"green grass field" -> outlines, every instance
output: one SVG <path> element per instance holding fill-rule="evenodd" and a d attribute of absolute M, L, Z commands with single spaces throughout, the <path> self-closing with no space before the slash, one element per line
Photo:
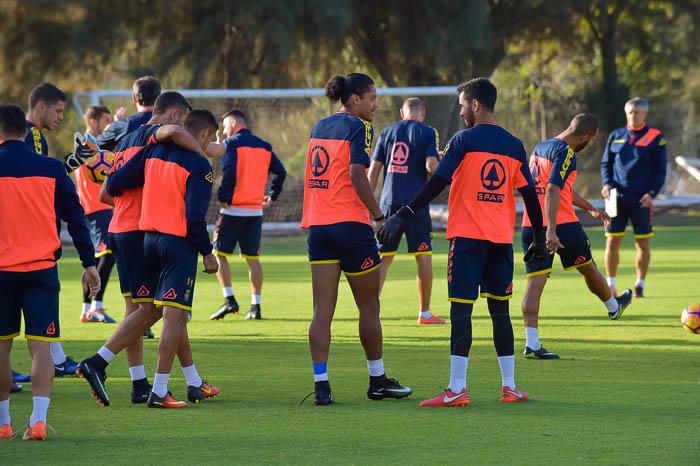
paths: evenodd
<path fill-rule="evenodd" d="M 357 336 L 357 314 L 347 285 L 343 281 L 334 325 L 329 374 L 338 404 L 327 408 L 314 407 L 312 400 L 298 404 L 313 388 L 306 334 L 311 312 L 310 274 L 305 259 L 305 237 L 264 240 L 265 280 L 262 321 L 244 321 L 240 315 L 215 323 L 207 318 L 223 301 L 214 277 L 200 275 L 195 295 L 194 317 L 189 329 L 196 362 L 202 376 L 223 389 L 219 398 L 178 411 L 151 410 L 129 403 L 130 382 L 123 355 L 110 366 L 108 385 L 113 406 L 99 407 L 90 396 L 87 382 L 76 378 L 57 379 L 48 421 L 58 432 L 46 443 L 3 441 L 0 447 L 0 464 L 118 463 L 149 464 L 293 463 L 392 464 L 562 464 L 585 463 L 626 464 L 699 464 L 697 392 L 700 387 L 700 338 L 683 331 L 678 320 L 684 305 L 699 301 L 700 227 L 658 228 L 647 287 L 648 297 L 634 302 L 619 322 L 610 321 L 596 298 L 588 293 L 579 274 L 556 269 L 543 298 L 540 334 L 547 348 L 563 355 L 560 361 L 529 361 L 518 354 L 525 345 L 519 303 L 524 289 L 523 266 L 517 253 L 514 297 L 511 308 L 516 336 L 516 383 L 530 394 L 531 402 L 506 406 L 499 402 L 500 378 L 485 301 L 478 301 L 474 314 L 474 342 L 470 356 L 468 383 L 473 402 L 469 408 L 434 410 L 418 409 L 418 402 L 443 390 L 449 379 L 449 327 L 417 327 L 413 258 L 397 256 L 382 301 L 387 373 L 415 389 L 410 399 L 375 402 L 366 399 L 367 367 Z M 62 281 L 62 333 L 65 350 L 79 360 L 94 353 L 116 327 L 104 324 L 79 324 L 79 264 L 70 247 L 60 266 Z M 445 277 L 447 241 L 436 238 L 434 312 L 449 317 Z M 632 237 L 625 239 L 618 287 L 633 286 L 634 274 Z M 25 424 L 32 408 L 29 385 L 24 392 L 11 397 L 14 424 Z M 233 265 L 235 293 L 244 304 L 249 295 L 243 261 L 237 258 Z M 120 318 L 122 306 L 115 274 L 105 299 L 111 315 Z M 16 339 L 12 364 L 17 370 L 28 371 L 29 359 L 23 339 Z M 179 367 L 174 368 L 170 386 L 177 398 L 185 396 L 185 383 Z M 145 342 L 146 367 L 152 379 L 157 339 Z M 589 229 L 596 259 L 602 261 L 602 233 Z"/>

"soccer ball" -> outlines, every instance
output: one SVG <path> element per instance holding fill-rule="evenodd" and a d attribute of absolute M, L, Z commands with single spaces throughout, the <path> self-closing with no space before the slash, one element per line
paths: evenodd
<path fill-rule="evenodd" d="M 681 317 L 681 322 L 685 330 L 691 333 L 696 334 L 700 334 L 700 304 L 696 304 L 694 305 L 690 305 L 683 310 Z"/>
<path fill-rule="evenodd" d="M 113 152 L 105 150 L 98 150 L 95 155 L 86 161 L 85 166 L 87 175 L 90 180 L 101 185 L 104 182 L 111 167 L 114 161 L 115 154 Z"/>

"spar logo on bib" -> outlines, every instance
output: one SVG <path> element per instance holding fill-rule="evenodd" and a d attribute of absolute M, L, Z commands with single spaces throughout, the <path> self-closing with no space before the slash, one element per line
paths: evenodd
<path fill-rule="evenodd" d="M 409 168 L 406 164 L 409 156 L 409 146 L 405 143 L 400 141 L 396 141 L 391 148 L 391 159 L 388 171 L 390 173 L 394 173 L 407 174 Z"/>
<path fill-rule="evenodd" d="M 310 173 L 313 177 L 309 179 L 309 183 L 308 187 L 311 189 L 329 189 L 329 179 L 320 179 L 328 170 L 330 163 L 330 157 L 326 149 L 320 145 L 316 145 L 311 149 L 310 164 Z"/>
<path fill-rule="evenodd" d="M 480 179 L 482 186 L 486 191 L 477 192 L 477 201 L 483 202 L 504 203 L 505 195 L 501 193 L 494 193 L 506 183 L 506 172 L 502 163 L 496 159 L 490 159 L 482 166 Z"/>

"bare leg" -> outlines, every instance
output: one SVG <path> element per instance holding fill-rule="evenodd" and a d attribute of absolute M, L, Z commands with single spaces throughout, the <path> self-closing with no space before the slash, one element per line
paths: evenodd
<path fill-rule="evenodd" d="M 128 367 L 143 366 L 143 339 L 139 337 L 132 343 L 126 347 L 126 356 Z M 141 305 L 138 303 L 133 303 L 132 299 L 127 297 L 126 300 L 125 318 L 138 310 Z"/>
<path fill-rule="evenodd" d="M 163 306 L 163 326 L 158 347 L 158 353 L 157 374 L 170 374 L 173 361 L 177 353 L 181 338 L 187 322 L 187 316 L 186 311 L 172 306 Z"/>
<path fill-rule="evenodd" d="M 177 356 L 179 360 L 181 367 L 188 367 L 194 364 L 188 333 L 186 324 L 181 333 L 179 345 L 177 351 Z"/>
<path fill-rule="evenodd" d="M 219 282 L 221 288 L 228 288 L 232 286 L 230 265 L 229 265 L 227 257 L 220 255 L 216 255 L 219 266 L 219 268 L 216 275 Z"/>
<path fill-rule="evenodd" d="M 421 312 L 430 309 L 431 296 L 433 280 L 432 263 L 432 255 L 428 254 L 416 255 L 417 271 L 417 275 L 416 280 L 417 284 L 420 310 Z"/>
<path fill-rule="evenodd" d="M 530 277 L 527 278 L 526 290 L 522 302 L 522 309 L 524 324 L 525 328 L 538 328 L 538 317 L 542 293 L 548 279 L 548 274 L 543 274 Z"/>
<path fill-rule="evenodd" d="M 311 264 L 313 296 L 313 318 L 309 328 L 309 338 L 310 350 L 313 363 L 320 363 L 328 360 L 331 337 L 331 324 L 337 302 L 338 292 L 338 286 L 341 270 L 339 264 Z"/>
<path fill-rule="evenodd" d="M 647 274 L 650 262 L 650 238 L 639 238 L 635 240 L 636 250 L 636 266 L 637 278 L 645 279 Z"/>
<path fill-rule="evenodd" d="M 394 257 L 393 255 L 385 255 L 387 256 L 382 256 L 382 260 L 380 268 L 380 295 L 387 277 L 389 269 L 393 261 Z"/>
<path fill-rule="evenodd" d="M 605 263 L 606 273 L 608 277 L 616 277 L 619 263 L 619 252 L 623 237 L 619 236 L 615 237 L 610 236 L 606 238 Z"/>
<path fill-rule="evenodd" d="M 161 318 L 162 315 L 159 309 L 151 305 L 146 307 L 139 306 L 137 310 L 127 315 L 123 321 L 119 323 L 117 329 L 114 333 L 108 340 L 105 345 L 113 354 L 117 354 L 128 346 L 133 344 L 136 340 L 140 340 L 145 330 L 150 327 Z"/>
<path fill-rule="evenodd" d="M 600 299 L 601 301 L 606 302 L 613 296 L 610 288 L 594 262 L 592 262 L 584 266 L 577 268 L 578 272 L 584 276 L 588 289 Z"/>
<path fill-rule="evenodd" d="M 0 340 L 0 401 L 4 401 L 9 398 L 12 381 L 12 374 L 10 358 L 11 351 L 13 340 Z"/>
<path fill-rule="evenodd" d="M 382 358 L 382 331 L 381 322 L 379 317 L 380 309 L 379 297 L 380 279 L 380 274 L 378 269 L 366 274 L 357 276 L 347 276 L 348 282 L 352 290 L 355 301 L 359 311 L 359 331 L 361 343 L 365 351 L 367 360 L 377 360 Z"/>
<path fill-rule="evenodd" d="M 247 258 L 247 262 L 249 270 L 249 279 L 251 291 L 251 294 L 256 295 L 260 295 L 261 293 L 263 282 L 263 270 L 259 259 Z"/>
<path fill-rule="evenodd" d="M 53 360 L 51 356 L 49 342 L 34 340 L 27 341 L 32 360 L 31 378 L 32 386 L 32 394 L 35 396 L 50 398 L 55 371 Z"/>

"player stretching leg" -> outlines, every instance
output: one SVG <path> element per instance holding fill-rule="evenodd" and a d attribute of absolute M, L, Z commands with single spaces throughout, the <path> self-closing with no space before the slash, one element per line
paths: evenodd
<path fill-rule="evenodd" d="M 629 289 L 616 299 L 593 260 L 588 238 L 574 210 L 574 206 L 584 209 L 607 226 L 611 220 L 606 213 L 596 209 L 584 199 L 576 194 L 573 188 L 577 175 L 576 168 L 576 153 L 584 149 L 597 134 L 598 124 L 595 118 L 588 114 L 578 114 L 571 122 L 568 128 L 556 137 L 540 143 L 535 147 L 530 162 L 530 168 L 535 184 L 540 204 L 546 215 L 547 239 L 550 251 L 558 253 L 565 271 L 575 269 L 583 275 L 589 290 L 603 302 L 610 319 L 618 319 L 630 303 L 633 292 Z M 526 338 L 525 357 L 541 359 L 560 359 L 557 354 L 549 352 L 540 344 L 538 332 L 538 317 L 541 298 L 545 285 L 552 271 L 553 254 L 545 261 L 531 261 L 526 264 L 527 284 L 522 306 Z M 525 252 L 534 239 L 531 224 L 526 212 L 523 217 L 522 245 Z"/>
<path fill-rule="evenodd" d="M 366 356 L 370 379 L 367 395 L 370 399 L 405 398 L 413 391 L 385 375 L 382 351 L 382 330 L 379 315 L 380 259 L 372 228 L 371 218 L 380 226 L 384 219 L 366 177 L 373 132 L 370 122 L 377 108 L 375 84 L 369 76 L 357 72 L 344 76 L 334 76 L 326 86 L 326 95 L 331 102 L 341 101 L 342 106 L 339 112 L 318 122 L 312 131 L 307 158 L 302 228 L 308 229 L 308 244 L 313 293 L 313 318 L 309 330 L 309 339 L 315 384 L 315 404 L 325 406 L 334 402 L 328 379 L 327 365 L 331 336 L 330 328 L 336 305 L 341 272 L 345 273 L 359 311 L 359 335 Z"/>
<path fill-rule="evenodd" d="M 383 130 L 376 145 L 369 173 L 370 186 L 374 192 L 381 171 L 384 170 L 383 186 L 380 205 L 385 216 L 393 215 L 400 207 L 410 202 L 434 171 L 439 159 L 437 130 L 421 122 L 425 119 L 425 106 L 419 98 L 406 99 L 400 111 L 402 120 L 394 123 Z M 419 298 L 419 309 L 418 324 L 444 324 L 445 320 L 432 313 L 430 307 L 433 277 L 432 266 L 432 225 L 428 206 L 415 215 L 405 230 L 409 255 L 415 256 L 417 268 L 416 280 Z M 384 285 L 389 268 L 398 249 L 400 236 L 394 243 L 381 245 L 380 251 L 382 260 L 380 290 Z"/>
<path fill-rule="evenodd" d="M 467 127 L 452 137 L 434 175 L 411 202 L 386 221 L 379 235 L 380 242 L 385 245 L 401 234 L 412 217 L 438 195 L 451 182 L 448 207 L 447 237 L 450 241 L 448 269 L 448 287 L 451 304 L 451 366 L 449 387 L 437 397 L 422 402 L 420 406 L 429 407 L 467 406 L 470 401 L 466 387 L 468 356 L 472 341 L 472 308 L 478 296 L 486 297 L 493 327 L 493 336 L 502 378 L 501 401 L 508 403 L 526 401 L 529 396 L 516 387 L 514 375 L 514 339 L 508 304 L 512 296 L 513 260 L 512 242 L 515 218 L 515 188 L 520 191 L 537 234 L 525 257 L 534 256 L 542 260 L 547 256 L 541 212 L 522 142 L 495 123 L 493 113 L 497 97 L 497 89 L 487 78 L 477 78 L 462 84 L 458 88 L 461 115 Z"/>
<path fill-rule="evenodd" d="M 0 106 L 0 223 L 3 238 L 0 247 L 0 313 L 2 317 L 0 325 L 0 440 L 14 437 L 10 416 L 9 395 L 11 387 L 10 355 L 13 339 L 19 335 L 22 314 L 25 322 L 25 335 L 32 358 L 31 378 L 32 382 L 33 408 L 24 436 L 24 440 L 46 440 L 46 413 L 49 406 L 55 369 L 50 350 L 50 342 L 57 341 L 60 335 L 59 320 L 59 283 L 56 262 L 61 257 L 60 224 L 55 223 L 57 219 L 65 220 L 84 269 L 82 280 L 84 286 L 94 295 L 100 288 L 99 277 L 95 268 L 94 252 L 85 223 L 83 211 L 78 201 L 73 183 L 67 175 L 63 164 L 52 158 L 39 156 L 25 145 L 26 125 L 24 112 L 17 105 L 5 104 Z"/>
<path fill-rule="evenodd" d="M 254 135 L 248 127 L 247 119 L 241 111 L 231 110 L 224 115 L 224 133 L 227 138 L 223 144 L 213 143 L 207 149 L 207 156 L 222 157 L 221 164 L 223 173 L 222 182 L 217 194 L 221 207 L 214 235 L 214 252 L 220 265 L 217 275 L 225 300 L 224 305 L 209 318 L 213 320 L 219 320 L 229 313 L 238 312 L 239 307 L 234 296 L 231 280 L 231 271 L 227 257 L 233 254 L 236 244 L 240 243 L 240 255 L 247 260 L 251 292 L 251 306 L 245 320 L 261 319 L 260 303 L 263 278 L 263 270 L 259 261 L 263 211 L 271 205 L 280 195 L 286 175 L 286 170 L 268 142 Z M 273 174 L 270 193 L 265 195 L 265 188 L 269 173 Z"/>

